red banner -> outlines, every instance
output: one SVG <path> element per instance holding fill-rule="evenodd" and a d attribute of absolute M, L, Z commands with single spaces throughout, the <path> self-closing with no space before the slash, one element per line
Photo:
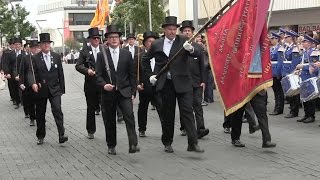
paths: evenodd
<path fill-rule="evenodd" d="M 210 63 L 215 79 L 216 84 L 221 96 L 223 106 L 227 115 L 231 114 L 248 102 L 260 91 L 269 87 L 272 86 L 272 73 L 270 60 L 269 41 L 267 34 L 266 20 L 266 16 L 269 4 L 269 0 L 263 0 L 264 3 L 254 0 L 239 0 L 213 27 L 208 28 L 207 33 L 207 39 L 210 59 Z"/>

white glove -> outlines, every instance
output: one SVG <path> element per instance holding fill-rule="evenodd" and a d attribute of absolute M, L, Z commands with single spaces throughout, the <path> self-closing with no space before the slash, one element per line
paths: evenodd
<path fill-rule="evenodd" d="M 149 80 L 152 85 L 154 86 L 156 83 L 157 82 L 156 75 L 151 75 L 153 76 L 150 76 Z"/>
<path fill-rule="evenodd" d="M 26 88 L 24 84 L 21 84 L 20 87 L 21 90 L 25 90 L 25 88 Z"/>
<path fill-rule="evenodd" d="M 194 48 L 187 40 L 183 45 L 184 49 L 190 52 L 193 52 Z"/>

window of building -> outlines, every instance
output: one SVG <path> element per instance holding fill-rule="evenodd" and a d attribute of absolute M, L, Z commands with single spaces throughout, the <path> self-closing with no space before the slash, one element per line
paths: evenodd
<path fill-rule="evenodd" d="M 77 41 L 81 43 L 84 42 L 84 38 L 85 40 L 88 36 L 88 32 L 86 31 L 74 31 L 73 34 L 73 38 Z M 100 34 L 103 35 L 103 31 L 100 31 Z"/>
<path fill-rule="evenodd" d="M 90 23 L 94 16 L 94 13 L 69 13 L 69 25 L 90 25 Z"/>

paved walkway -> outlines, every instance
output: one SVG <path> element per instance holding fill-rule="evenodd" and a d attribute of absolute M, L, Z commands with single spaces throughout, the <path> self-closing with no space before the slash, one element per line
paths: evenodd
<path fill-rule="evenodd" d="M 205 180 L 210 179 L 219 180 L 223 179 L 258 180 L 281 179 L 302 179 L 307 180 L 320 179 L 320 130 L 319 125 L 320 115 L 318 111 L 316 123 L 308 124 L 298 123 L 293 119 L 284 119 L 283 116 L 270 117 L 270 125 L 273 141 L 279 145 L 275 148 L 267 150 L 261 148 L 261 132 L 249 135 L 247 123 L 243 127 L 242 141 L 246 143 L 246 147 L 241 149 L 233 147 L 230 143 L 230 135 L 223 133 L 222 127 L 223 115 L 221 107 L 218 101 L 204 108 L 206 125 L 210 130 L 210 134 L 198 143 L 207 151 L 203 154 L 198 154 L 187 152 L 187 138 L 179 135 L 179 117 L 177 117 L 175 135 L 173 146 L 175 153 L 171 154 L 164 153 L 160 138 L 161 134 L 161 127 L 155 111 L 150 111 L 147 133 L 148 137 L 138 139 L 142 152 L 134 154 L 128 154 L 128 142 L 124 123 L 117 126 L 118 136 L 117 156 L 112 156 L 107 154 L 104 129 L 101 116 L 97 116 L 97 132 L 94 140 L 90 140 L 85 137 L 86 133 L 85 124 L 86 105 L 83 90 L 83 76 L 76 72 L 73 65 L 65 65 L 66 93 L 63 97 L 62 101 L 65 120 L 66 133 L 69 137 L 69 142 L 63 145 L 58 145 L 58 133 L 48 104 L 47 119 L 47 135 L 43 146 L 37 146 L 35 132 L 37 127 L 30 127 L 21 109 L 15 110 L 9 100 L 8 90 L 0 90 L 0 175 L 1 179 L 117 179 L 158 179 L 169 180 L 173 179 L 190 180 Z M 137 113 L 137 100 L 134 107 Z M 303 115 L 302 109 L 299 116 Z M 273 97 L 269 97 L 271 102 Z"/>

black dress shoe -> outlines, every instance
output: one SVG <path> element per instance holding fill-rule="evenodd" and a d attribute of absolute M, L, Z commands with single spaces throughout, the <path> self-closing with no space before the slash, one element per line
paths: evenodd
<path fill-rule="evenodd" d="M 299 115 L 289 114 L 284 117 L 286 118 L 293 118 L 298 116 Z"/>
<path fill-rule="evenodd" d="M 108 154 L 115 155 L 116 155 L 116 151 L 115 148 L 108 148 Z"/>
<path fill-rule="evenodd" d="M 172 147 L 170 146 L 172 145 L 167 145 L 166 147 L 165 145 L 164 151 L 167 153 L 173 153 L 174 151 Z"/>
<path fill-rule="evenodd" d="M 311 117 L 308 117 L 307 119 L 302 122 L 307 123 L 311 123 L 315 122 L 315 118 Z"/>
<path fill-rule="evenodd" d="M 282 114 L 284 113 L 279 111 L 275 111 L 271 113 L 268 115 L 272 115 L 273 116 Z"/>
<path fill-rule="evenodd" d="M 28 125 L 32 126 L 35 126 L 35 120 L 30 120 L 30 124 Z"/>
<path fill-rule="evenodd" d="M 29 118 L 31 117 L 27 114 L 25 114 L 25 118 Z"/>
<path fill-rule="evenodd" d="M 68 141 L 68 137 L 64 135 L 59 137 L 59 142 L 60 144 L 65 142 Z"/>
<path fill-rule="evenodd" d="M 21 105 L 17 104 L 14 109 L 19 109 L 20 106 Z"/>
<path fill-rule="evenodd" d="M 94 139 L 94 134 L 88 133 L 87 138 L 90 139 Z"/>
<path fill-rule="evenodd" d="M 209 129 L 200 129 L 198 133 L 198 139 L 200 139 L 205 136 L 209 134 Z"/>
<path fill-rule="evenodd" d="M 200 145 L 194 144 L 192 145 L 188 145 L 187 151 L 191 152 L 191 151 L 199 153 L 204 153 L 204 149 L 202 149 L 198 146 Z"/>
<path fill-rule="evenodd" d="M 139 133 L 139 137 L 146 137 L 145 131 L 140 131 Z"/>
<path fill-rule="evenodd" d="M 100 110 L 96 110 L 95 113 L 95 115 L 99 115 L 100 114 Z"/>
<path fill-rule="evenodd" d="M 304 117 L 296 121 L 298 122 L 302 122 L 306 120 L 308 118 L 304 116 Z"/>
<path fill-rule="evenodd" d="M 140 152 L 140 148 L 136 145 L 133 145 L 129 147 L 129 153 L 133 153 Z"/>
<path fill-rule="evenodd" d="M 122 124 L 124 121 L 123 117 L 121 116 L 122 117 L 118 117 L 117 122 L 120 124 Z"/>
<path fill-rule="evenodd" d="M 181 136 L 186 136 L 187 135 L 186 130 L 182 129 L 184 130 L 181 130 Z"/>
<path fill-rule="evenodd" d="M 40 145 L 44 143 L 44 139 L 42 138 L 40 139 L 38 139 L 37 144 L 38 145 Z"/>
<path fill-rule="evenodd" d="M 250 127 L 249 128 L 249 133 L 252 134 L 261 129 L 260 128 L 257 124 L 256 126 Z"/>
<path fill-rule="evenodd" d="M 230 128 L 224 128 L 224 133 L 228 134 L 232 133 L 231 132 Z"/>
<path fill-rule="evenodd" d="M 271 148 L 276 147 L 276 143 L 273 143 L 269 141 L 265 142 L 264 142 L 262 146 L 262 148 Z"/>
<path fill-rule="evenodd" d="M 243 143 L 239 140 L 234 140 L 233 142 L 232 140 L 232 145 L 236 147 L 245 147 L 245 144 Z"/>

